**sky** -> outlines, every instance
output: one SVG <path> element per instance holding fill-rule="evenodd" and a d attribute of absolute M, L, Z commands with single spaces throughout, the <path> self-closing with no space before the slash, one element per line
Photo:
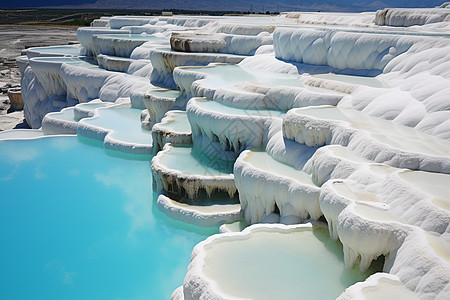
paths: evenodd
<path fill-rule="evenodd" d="M 177 8 L 181 9 L 208 10 L 229 10 L 246 11 L 251 8 L 255 11 L 269 10 L 274 11 L 278 10 L 282 11 L 305 10 L 311 10 L 334 11 L 338 10 L 349 11 L 361 11 L 381 9 L 385 7 L 434 7 L 439 5 L 446 0 L 339 0 L 17 0 L 13 1 L 5 0 L 0 0 L 0 8 L 16 8 L 62 6 L 71 6 L 71 8 L 100 8 L 104 9 L 108 8 L 131 9 L 170 9 Z"/>

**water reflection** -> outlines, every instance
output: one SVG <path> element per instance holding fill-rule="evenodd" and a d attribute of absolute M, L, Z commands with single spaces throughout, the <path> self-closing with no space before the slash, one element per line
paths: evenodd
<path fill-rule="evenodd" d="M 0 267 L 0 279 L 2 283 L 1 299 L 33 299 L 37 295 L 43 299 L 168 299 L 173 290 L 182 284 L 192 248 L 216 229 L 208 231 L 168 220 L 154 207 L 149 161 L 137 161 L 106 155 L 104 149 L 83 144 L 74 136 L 49 137 L 25 141 L 0 141 L 0 188 L 3 192 L 0 202 Z"/>

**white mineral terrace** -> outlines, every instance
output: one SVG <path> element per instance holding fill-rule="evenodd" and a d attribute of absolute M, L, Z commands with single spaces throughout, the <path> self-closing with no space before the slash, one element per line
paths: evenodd
<path fill-rule="evenodd" d="M 192 199 L 198 198 L 198 193 L 200 189 L 205 190 L 209 196 L 215 190 L 227 192 L 232 198 L 236 191 L 232 170 L 225 164 L 221 164 L 216 157 L 209 157 L 203 153 L 196 153 L 195 149 L 189 146 L 173 146 L 167 143 L 163 151 L 160 151 L 152 160 L 152 166 L 153 178 L 156 183 L 156 187 L 157 191 L 165 191 L 169 192 L 178 188 L 182 188 L 187 196 Z M 183 195 L 183 191 L 178 192 Z"/>
<path fill-rule="evenodd" d="M 141 110 L 132 108 L 129 104 L 124 104 L 116 106 L 96 109 L 96 113 L 93 117 L 82 119 L 79 123 L 77 129 L 77 135 L 93 139 L 98 140 L 104 143 L 106 149 L 110 149 L 133 154 L 152 154 L 152 141 L 151 132 L 141 128 L 140 123 L 140 118 Z"/>
<path fill-rule="evenodd" d="M 220 236 L 214 236 L 199 244 L 194 250 L 190 265 L 183 286 L 185 299 L 196 299 L 204 297 L 211 299 L 294 299 L 298 297 L 329 299 L 336 298 L 344 287 L 368 276 L 355 270 L 344 268 L 339 258 L 342 254 L 339 244 L 328 239 L 326 230 L 320 226 L 314 227 L 310 225 L 285 226 L 279 225 L 260 225 L 251 227 L 238 234 L 224 234 Z M 271 284 L 267 284 L 266 278 L 270 278 Z M 196 285 L 192 284 L 195 279 Z"/>
<path fill-rule="evenodd" d="M 60 56 L 78 56 L 82 55 L 82 48 L 78 45 L 69 45 L 67 46 L 57 46 L 43 47 L 39 47 L 31 48 L 27 49 L 27 54 L 28 58 L 47 56 L 51 57 Z"/>
<path fill-rule="evenodd" d="M 206 227 L 221 227 L 222 234 L 212 236 L 194 248 L 183 286 L 174 291 L 172 299 L 406 299 L 450 299 L 450 49 L 448 7 L 430 9 L 392 9 L 354 14 L 289 12 L 276 16 L 237 17 L 178 16 L 108 17 L 93 21 L 93 27 L 78 29 L 79 46 L 35 47 L 17 59 L 22 75 L 22 91 L 26 121 L 35 130 L 0 133 L 0 139 L 36 138 L 45 134 L 76 134 L 84 141 L 96 141 L 112 153 L 122 152 L 140 155 L 140 159 L 150 159 L 157 208 L 171 218 Z M 252 225 L 240 232 L 247 223 Z"/>
<path fill-rule="evenodd" d="M 308 85 L 303 85 L 302 81 L 304 77 L 294 74 L 288 74 L 267 70 L 263 72 L 239 65 L 222 64 L 216 63 L 205 67 L 181 67 L 174 70 L 174 80 L 184 94 L 192 96 L 212 98 L 216 101 L 236 107 L 260 109 L 270 109 L 286 111 L 294 107 L 302 107 L 312 105 L 336 105 L 344 95 L 342 93 L 335 91 L 337 85 L 330 85 L 330 80 L 323 80 L 324 84 L 320 87 Z"/>
<path fill-rule="evenodd" d="M 80 119 L 94 116 L 95 111 L 97 108 L 106 107 L 114 104 L 106 102 L 103 102 L 99 100 L 93 100 L 87 103 L 83 103 L 79 104 L 74 107 L 74 117 L 76 120 L 80 120 Z"/>
<path fill-rule="evenodd" d="M 0 132 L 0 140 L 23 139 L 39 138 L 43 136 L 44 135 L 42 131 L 43 130 L 33 129 L 30 130 L 26 129 L 18 129 L 13 131 L 11 130 L 4 131 Z"/>
<path fill-rule="evenodd" d="M 200 135 L 206 136 L 213 141 L 219 142 L 223 150 L 232 150 L 236 152 L 241 151 L 247 147 L 263 147 L 263 135 L 265 127 L 274 119 L 278 119 L 284 117 L 284 112 L 272 110 L 254 109 L 248 109 L 230 106 L 222 104 L 216 101 L 203 98 L 193 98 L 188 102 L 187 109 L 187 115 L 191 126 L 193 139 Z"/>
<path fill-rule="evenodd" d="M 59 112 L 48 113 L 42 121 L 42 130 L 45 135 L 62 134 L 77 134 L 77 130 L 80 120 L 84 118 L 89 118 L 94 116 L 96 109 L 113 105 L 112 103 L 104 102 L 97 100 L 90 101 L 92 102 L 78 104 L 73 107 L 69 107 L 65 108 Z"/>
<path fill-rule="evenodd" d="M 284 136 L 310 146 L 321 146 L 325 144 L 339 144 L 347 146 L 360 155 L 376 162 L 385 163 L 397 167 L 450 173 L 450 159 L 448 155 L 450 148 L 449 142 L 421 132 L 410 127 L 396 124 L 392 122 L 368 116 L 361 112 L 342 108 L 321 106 L 317 107 L 293 109 L 287 115 L 283 122 L 283 132 Z"/>
<path fill-rule="evenodd" d="M 135 48 L 149 41 L 163 45 L 168 44 L 168 39 L 163 37 L 157 37 L 153 35 L 139 34 L 106 34 L 104 35 L 94 35 L 92 39 L 93 43 L 95 46 L 95 50 L 99 54 L 109 55 L 121 57 L 129 57 Z"/>
<path fill-rule="evenodd" d="M 171 109 L 181 109 L 185 110 L 187 98 L 183 96 L 181 92 L 177 90 L 163 89 L 154 89 L 146 92 L 143 96 L 143 101 L 148 110 L 150 119 L 153 124 L 159 123 L 167 112 Z"/>
<path fill-rule="evenodd" d="M 201 201 L 204 199 L 198 199 L 193 203 L 183 203 L 175 201 L 164 195 L 159 195 L 157 202 L 158 209 L 159 209 L 172 218 L 183 221 L 187 223 L 194 224 L 205 227 L 210 227 L 225 223 L 233 222 L 242 218 L 241 207 L 240 203 L 227 203 L 228 200 L 221 204 L 221 198 L 215 197 L 216 202 L 206 201 Z"/>
<path fill-rule="evenodd" d="M 65 108 L 59 112 L 50 113 L 45 116 L 42 122 L 42 130 L 45 135 L 56 134 L 77 134 L 78 120 L 75 119 L 74 112 L 74 107 L 69 107 Z"/>
<path fill-rule="evenodd" d="M 251 224 L 255 223 L 264 222 L 265 218 L 274 212 L 275 205 L 278 208 L 280 216 L 278 217 L 281 223 L 289 224 L 302 222 L 310 216 L 314 219 L 318 219 L 322 214 L 319 207 L 319 194 L 320 190 L 312 181 L 309 175 L 292 167 L 276 161 L 265 152 L 253 151 L 244 151 L 235 163 L 234 172 L 236 185 L 239 191 L 241 204 L 245 214 L 246 221 Z M 264 182 L 257 180 L 257 178 L 265 178 Z"/>
<path fill-rule="evenodd" d="M 155 124 L 152 128 L 152 134 L 154 145 L 158 150 L 162 150 L 166 143 L 179 144 L 192 144 L 192 135 L 189 121 L 188 121 L 186 112 L 184 111 L 173 110 L 166 113 L 166 116 L 162 119 L 160 123 Z"/>

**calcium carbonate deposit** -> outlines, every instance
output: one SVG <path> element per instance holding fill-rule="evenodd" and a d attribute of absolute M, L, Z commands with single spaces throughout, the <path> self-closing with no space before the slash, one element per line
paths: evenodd
<path fill-rule="evenodd" d="M 171 218 L 203 227 L 219 226 L 222 233 L 208 238 L 194 248 L 184 281 L 172 294 L 173 299 L 450 299 L 450 8 L 445 5 L 437 9 L 392 9 L 362 14 L 287 13 L 276 16 L 240 16 L 105 17 L 78 31 L 80 45 L 28 49 L 27 55 L 16 58 L 22 74 L 22 91 L 26 121 L 34 130 L 29 136 L 75 134 L 81 139 L 95 141 L 111 153 L 127 153 L 138 159 L 152 159 L 153 190 L 158 193 L 156 208 Z M 11 139 L 15 133 L 5 132 L 0 138 Z M 16 137 L 24 138 L 21 130 Z"/>

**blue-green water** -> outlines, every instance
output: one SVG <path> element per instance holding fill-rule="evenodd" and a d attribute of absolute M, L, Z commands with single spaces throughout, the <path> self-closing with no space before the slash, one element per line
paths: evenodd
<path fill-rule="evenodd" d="M 106 155 L 103 149 L 80 143 L 76 137 L 60 136 L 30 140 L 0 141 L 0 299 L 168 299 L 173 290 L 182 284 L 193 246 L 218 229 L 202 229 L 168 219 L 157 210 L 153 204 L 152 181 L 149 161 L 136 161 Z"/>

